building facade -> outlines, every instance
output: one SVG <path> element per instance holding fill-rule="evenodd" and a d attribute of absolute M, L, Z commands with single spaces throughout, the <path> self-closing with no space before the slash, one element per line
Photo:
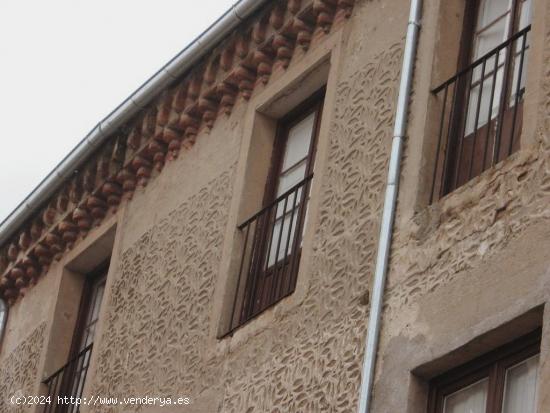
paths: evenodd
<path fill-rule="evenodd" d="M 121 123 L 14 229 L 5 230 L 0 252 L 0 329 L 0 412 L 281 412 L 355 412 L 358 408 L 385 193 L 409 17 L 408 0 L 287 0 L 264 2 L 182 73 L 156 90 L 155 96 Z M 419 28 L 392 240 L 385 288 L 370 412 L 550 412 L 550 323 L 550 149 L 550 3 L 545 0 L 424 0 L 420 20 L 409 23 Z M 87 398 L 90 405 L 63 404 L 56 396 Z M 54 398 L 44 404 L 32 395 Z M 159 405 L 167 397 L 179 405 Z"/>

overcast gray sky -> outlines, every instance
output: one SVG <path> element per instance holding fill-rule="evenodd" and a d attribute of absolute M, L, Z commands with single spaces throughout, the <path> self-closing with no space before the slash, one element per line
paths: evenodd
<path fill-rule="evenodd" d="M 229 8 L 235 0 L 9 0 L 0 0 L 0 222 L 4 219 L 81 139 L 104 117 L 156 71 Z"/>

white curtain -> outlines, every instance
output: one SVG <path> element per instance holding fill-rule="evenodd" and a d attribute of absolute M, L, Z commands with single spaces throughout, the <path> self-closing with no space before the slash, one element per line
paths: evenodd
<path fill-rule="evenodd" d="M 445 397 L 443 413 L 485 413 L 486 409 L 488 386 L 488 379 L 484 379 Z"/>
<path fill-rule="evenodd" d="M 539 356 L 537 355 L 522 362 L 508 369 L 506 373 L 504 400 L 502 413 L 535 413 L 536 394 L 537 372 L 538 368 Z"/>

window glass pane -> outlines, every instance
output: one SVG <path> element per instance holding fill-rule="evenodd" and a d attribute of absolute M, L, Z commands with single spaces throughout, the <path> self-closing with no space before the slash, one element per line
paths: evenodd
<path fill-rule="evenodd" d="M 280 196 L 295 185 L 299 183 L 305 178 L 306 168 L 306 161 L 303 161 L 295 167 L 280 176 L 278 185 L 277 196 Z"/>
<path fill-rule="evenodd" d="M 91 287 L 94 291 L 91 292 L 91 300 L 88 304 L 87 317 L 86 323 L 83 327 L 79 350 L 82 350 L 94 342 L 95 326 L 97 322 L 105 288 L 105 278 L 97 281 Z"/>
<path fill-rule="evenodd" d="M 95 332 L 95 328 L 96 324 L 94 323 L 87 328 L 84 334 L 84 340 L 80 350 L 82 350 L 89 345 L 93 343 L 94 339 Z"/>
<path fill-rule="evenodd" d="M 89 322 L 93 322 L 98 319 L 99 315 L 99 312 L 103 296 L 104 289 L 105 285 L 104 284 L 100 284 L 97 288 L 94 299 L 93 308 Z"/>
<path fill-rule="evenodd" d="M 480 9 L 480 14 L 478 22 L 478 30 L 479 30 L 485 27 L 507 12 L 511 9 L 511 0 L 483 0 Z"/>
<path fill-rule="evenodd" d="M 535 413 L 536 392 L 537 374 L 539 359 L 538 355 L 510 368 L 506 372 L 505 389 L 503 407 L 502 413 Z"/>
<path fill-rule="evenodd" d="M 530 0 L 525 0 L 521 3 L 519 27 L 518 30 L 521 30 L 531 24 L 532 16 L 532 6 L 531 8 L 532 1 Z"/>
<path fill-rule="evenodd" d="M 443 413 L 485 413 L 486 409 L 488 386 L 488 379 L 484 379 L 445 397 L 444 404 Z"/>
<path fill-rule="evenodd" d="M 305 212 L 303 221 L 302 232 L 300 242 L 300 248 L 301 248 L 303 244 L 303 240 L 307 226 L 309 213 L 309 200 L 310 198 L 307 199 L 307 203 L 305 206 Z M 311 187 L 310 190 L 311 192 Z"/>
<path fill-rule="evenodd" d="M 483 82 L 481 94 L 481 102 L 479 105 L 479 113 L 477 123 L 477 129 L 482 127 L 497 116 L 499 107 L 503 83 L 503 72 L 504 68 L 500 66 L 497 72 L 496 76 L 492 73 L 485 77 Z M 471 88 L 468 104 L 467 118 L 464 136 L 468 136 L 474 132 L 475 126 L 476 115 L 478 107 L 478 102 L 481 83 Z M 491 94 L 492 95 L 492 106 L 491 103 Z M 493 82 L 494 84 L 494 92 L 493 89 Z"/>
<path fill-rule="evenodd" d="M 298 222 L 298 218 L 299 209 L 295 209 L 292 214 L 292 208 L 290 207 L 284 217 L 280 219 L 275 223 L 270 248 L 268 262 L 268 267 L 270 267 L 284 258 L 289 256 L 292 250 L 294 242 L 295 230 Z M 288 245 L 288 251 L 287 248 L 287 243 Z"/>
<path fill-rule="evenodd" d="M 2 338 L 5 327 L 7 319 L 7 305 L 5 301 L 1 299 L 0 300 L 0 341 Z"/>
<path fill-rule="evenodd" d="M 518 80 L 520 80 L 520 85 L 518 101 L 522 101 L 523 90 L 525 89 L 526 81 L 528 54 L 529 50 L 527 49 L 525 50 L 523 60 L 523 67 L 520 73 L 521 59 L 521 47 L 517 55 L 514 55 L 512 64 L 513 66 L 513 75 L 511 89 L 510 93 L 509 106 L 512 107 L 515 105 L 516 97 L 518 91 L 517 87 L 518 83 Z"/>
<path fill-rule="evenodd" d="M 502 18 L 491 26 L 479 33 L 476 37 L 475 48 L 475 52 L 472 57 L 473 57 L 472 62 L 473 61 L 481 57 L 491 50 L 498 46 L 504 41 L 507 36 L 508 28 L 508 19 Z"/>
<path fill-rule="evenodd" d="M 526 85 L 527 65 L 529 59 L 528 57 L 529 53 L 530 39 L 529 33 L 526 34 L 525 50 L 523 60 L 523 67 L 520 75 L 521 58 L 523 43 L 523 37 L 518 38 L 514 43 L 514 47 L 515 51 L 513 57 L 513 74 L 509 105 L 511 108 L 515 105 L 518 80 L 521 74 L 520 87 L 520 95 L 517 100 L 521 101 L 523 91 Z M 521 2 L 520 11 L 520 15 L 519 30 L 520 30 L 528 26 L 531 22 L 531 0 L 526 0 Z"/>
<path fill-rule="evenodd" d="M 491 93 L 493 92 L 492 88 L 494 80 L 494 77 L 490 77 L 485 79 L 483 84 L 479 118 L 478 121 L 478 128 L 486 124 L 489 120 L 490 115 L 492 120 L 496 114 L 496 110 L 490 110 L 491 102 Z M 493 108 L 497 108 L 498 106 L 499 93 L 495 88 L 495 92 L 493 98 Z"/>
<path fill-rule="evenodd" d="M 465 131 L 464 135 L 467 136 L 473 133 L 475 128 L 475 120 L 478 106 L 478 102 L 480 89 L 480 84 L 471 89 L 468 104 L 467 119 Z M 480 124 L 478 118 L 478 127 Z M 480 105 L 480 111 L 482 109 Z M 482 99 L 483 101 L 483 94 Z"/>
<path fill-rule="evenodd" d="M 288 134 L 288 138 L 285 151 L 282 170 L 286 170 L 300 160 L 306 157 L 308 153 L 314 126 L 315 114 L 314 112 L 291 128 Z"/>
<path fill-rule="evenodd" d="M 298 190 L 291 193 L 286 197 L 287 201 L 285 206 L 285 198 L 281 199 L 277 204 L 276 211 L 276 219 L 280 219 L 284 213 L 290 213 L 294 206 L 294 209 L 298 208 L 302 200 L 301 198 L 302 194 L 303 187 L 299 187 Z"/>

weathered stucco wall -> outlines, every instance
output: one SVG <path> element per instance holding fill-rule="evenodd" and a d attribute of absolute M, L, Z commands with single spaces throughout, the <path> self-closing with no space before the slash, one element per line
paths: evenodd
<path fill-rule="evenodd" d="M 351 411 L 356 403 L 366 319 L 369 274 L 373 265 L 381 200 L 402 52 L 398 37 L 388 44 L 362 52 L 366 59 L 358 59 L 355 46 L 363 41 L 364 33 L 356 30 L 372 5 L 359 3 L 346 43 L 351 45 L 344 53 L 357 59 L 355 70 L 346 67 L 334 93 L 336 101 L 327 103 L 325 113 L 331 114 L 327 159 L 317 161 L 321 169 L 315 172 L 322 182 L 308 285 L 302 302 L 290 312 L 280 311 L 269 324 L 233 345 L 227 337 L 214 347 L 210 346 L 209 333 L 217 315 L 212 316 L 213 289 L 219 274 L 220 254 L 232 192 L 233 166 L 227 161 L 210 173 L 211 180 L 158 221 L 134 242 L 127 242 L 106 303 L 107 307 L 92 394 L 133 395 L 147 394 L 171 396 L 190 395 L 194 402 L 189 411 L 222 412 Z M 217 141 L 216 152 L 228 151 L 227 140 L 216 137 L 221 131 L 212 131 L 210 138 Z M 181 173 L 177 184 L 185 187 L 189 178 Z M 155 201 L 149 192 L 144 203 Z M 173 184 L 162 189 L 174 190 Z M 283 301 L 276 306 L 284 307 L 287 303 Z M 135 199 L 141 210 L 141 199 Z M 147 191 L 155 191 L 154 183 Z"/>
<path fill-rule="evenodd" d="M 418 179 L 428 179 L 426 162 L 422 156 L 422 142 L 429 145 L 429 139 L 422 134 L 430 115 L 426 90 L 416 91 L 423 86 L 418 79 L 429 75 L 438 31 L 443 29 L 436 24 L 428 23 L 426 36 L 420 42 L 418 70 L 411 112 L 410 135 L 399 198 L 399 207 L 391 258 L 375 390 L 374 412 L 396 411 L 425 412 L 428 380 L 526 333 L 533 327 L 531 317 L 521 317 L 546 304 L 550 295 L 550 134 L 550 71 L 541 62 L 550 58 L 550 15 L 547 2 L 534 1 L 533 50 L 530 56 L 526 102 L 526 116 L 529 121 L 523 124 L 522 150 L 431 206 L 427 207 L 426 185 Z M 539 379 L 539 412 L 550 409 L 548 397 L 548 307 L 544 312 Z M 424 12 L 429 16 L 438 16 L 439 3 L 427 1 Z M 516 319 L 521 320 L 509 328 L 500 329 Z"/>
<path fill-rule="evenodd" d="M 146 215 L 154 204 L 157 184 L 150 184 L 144 195 L 138 194 L 128 209 L 123 230 L 128 224 L 130 235 L 123 235 L 123 252 L 106 300 L 106 310 L 93 381 L 90 387 L 90 394 L 191 396 L 194 402 L 189 411 L 222 412 L 351 411 L 356 404 L 367 309 L 369 275 L 373 268 L 379 218 L 402 53 L 399 34 L 371 48 L 364 44 L 367 34 L 361 31 L 364 19 L 375 19 L 376 4 L 360 2 L 342 40 L 344 60 L 353 56 L 353 65 L 345 65 L 332 93 L 336 100 L 326 103 L 325 113 L 330 115 L 326 159 L 317 159 L 316 178 L 321 181 L 318 215 L 315 226 L 306 292 L 298 305 L 285 312 L 286 300 L 278 304 L 270 321 L 254 320 L 250 323 L 263 324 L 251 333 L 223 339 L 212 345 L 211 330 L 219 315 L 213 313 L 214 288 L 218 277 L 230 276 L 219 271 L 222 244 L 227 224 L 233 189 L 235 157 L 227 156 L 221 161 L 219 153 L 233 152 L 239 141 L 223 134 L 243 133 L 240 127 L 229 128 L 223 124 L 206 139 L 196 139 L 202 150 L 209 152 L 208 145 L 216 145 L 209 164 L 217 166 L 201 173 L 202 185 L 194 185 L 195 193 L 182 195 L 180 204 L 157 213 L 154 226 Z M 179 171 L 171 178 L 159 177 L 158 191 L 166 194 L 188 186 L 188 181 L 195 178 Z M 396 10 L 377 10 L 378 18 Z M 139 236 L 133 234 L 136 226 L 146 230 Z"/>
<path fill-rule="evenodd" d="M 8 403 L 6 399 L 14 395 L 29 395 L 36 394 L 37 382 L 39 378 L 39 364 L 44 342 L 46 324 L 42 322 L 39 326 L 29 333 L 27 337 L 20 342 L 16 348 L 11 351 L 9 355 L 1 360 L 0 375 L 0 393 L 4 399 L 0 405 L 0 412 L 21 412 L 26 411 L 27 406 L 13 406 Z"/>
<path fill-rule="evenodd" d="M 369 288 L 373 272 L 407 17 L 408 1 L 357 1 L 352 18 L 336 31 L 293 58 L 287 71 L 274 72 L 269 85 L 256 88 L 248 104 L 238 101 L 231 116 L 219 119 L 210 131 L 202 130 L 192 148 L 181 152 L 145 189 L 138 189 L 116 215 L 117 238 L 90 372 L 85 395 L 191 397 L 193 404 L 177 411 L 200 412 L 351 412 L 356 408 L 368 314 Z M 544 305 L 550 295 L 550 121 L 550 68 L 536 65 L 529 73 L 541 72 L 525 107 L 538 107 L 521 151 L 429 208 L 425 202 L 426 136 L 432 69 L 438 32 L 439 0 L 426 0 L 415 82 L 386 299 L 374 397 L 374 412 L 425 412 L 427 380 L 454 365 L 448 360 L 435 365 L 433 361 L 453 354 L 468 343 L 536 307 Z M 247 195 L 243 183 L 252 123 L 255 112 L 278 82 L 308 66 L 308 56 L 325 53 L 332 58 L 312 193 L 312 214 L 306 234 L 297 291 L 230 337 L 217 338 L 225 305 L 223 289 L 228 283 L 239 209 Z M 41 279 L 38 286 L 16 304 L 0 358 L 0 394 L 37 391 L 44 356 L 52 352 L 50 324 L 63 267 L 72 257 L 51 266 L 55 277 Z M 550 61 L 550 7 L 536 0 L 539 13 L 535 27 L 549 41 L 532 44 L 547 56 L 534 61 Z M 28 302 L 35 294 L 49 297 L 42 312 Z M 541 390 L 550 384 L 550 365 L 541 367 Z M 125 411 L 124 406 L 87 408 L 82 411 Z M 548 410 L 548 397 L 540 396 L 540 412 Z M 454 364 L 475 354 L 458 352 Z M 501 333 L 494 345 L 515 337 Z M 543 356 L 550 347 L 549 337 L 542 341 Z M 23 313 L 17 306 L 35 309 Z M 25 321 L 31 328 L 16 327 Z"/>
<path fill-rule="evenodd" d="M 20 300 L 10 308 L 6 330 L 0 348 L 0 413 L 30 411 L 30 407 L 16 406 L 10 405 L 6 400 L 13 395 L 32 395 L 37 394 L 42 378 L 43 364 L 46 345 L 49 333 L 50 321 L 49 317 L 51 309 L 54 304 L 59 280 L 59 263 L 53 265 L 48 278 L 43 279 Z"/>
<path fill-rule="evenodd" d="M 148 230 L 130 247 L 123 252 L 115 278 L 111 283 L 109 298 L 105 301 L 106 311 L 104 329 L 97 357 L 97 372 L 92 394 L 108 394 L 119 397 L 150 394 L 159 396 L 196 395 L 209 388 L 222 371 L 205 362 L 201 354 L 211 321 L 211 300 L 227 215 L 229 198 L 231 194 L 233 168 L 229 168 Z"/>

